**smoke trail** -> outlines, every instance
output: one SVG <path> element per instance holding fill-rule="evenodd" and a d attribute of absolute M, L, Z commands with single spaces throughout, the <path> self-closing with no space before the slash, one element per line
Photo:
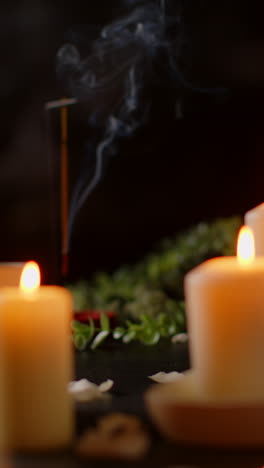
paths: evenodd
<path fill-rule="evenodd" d="M 82 172 L 78 180 L 71 200 L 69 220 L 68 242 L 70 245 L 75 219 L 90 194 L 100 181 L 116 140 L 133 134 L 138 127 L 144 124 L 150 104 L 144 96 L 144 90 L 148 84 L 162 82 L 169 84 L 174 87 L 182 87 L 209 92 L 188 82 L 179 66 L 179 62 L 182 55 L 185 44 L 183 15 L 182 11 L 184 0 L 173 0 L 178 10 L 173 16 L 168 14 L 166 0 L 153 1 L 131 0 L 126 0 L 125 4 L 131 11 L 124 17 L 103 28 L 99 38 L 91 43 L 88 54 L 83 57 L 75 44 L 70 43 L 65 45 L 59 50 L 57 58 L 57 69 L 61 78 L 67 80 L 69 92 L 79 100 L 88 101 L 90 111 L 90 125 L 99 127 L 103 134 L 101 141 L 84 158 L 96 161 L 93 175 Z M 162 63 L 161 67 L 156 66 L 158 62 Z"/>

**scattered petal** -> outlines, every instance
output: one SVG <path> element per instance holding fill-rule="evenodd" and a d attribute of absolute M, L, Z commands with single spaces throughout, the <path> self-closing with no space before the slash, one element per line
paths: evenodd
<path fill-rule="evenodd" d="M 104 382 L 99 385 L 99 389 L 102 393 L 107 392 L 113 387 L 114 383 L 114 381 L 109 379 L 108 380 Z"/>
<path fill-rule="evenodd" d="M 94 384 L 86 379 L 80 379 L 82 380 L 70 382 L 68 386 L 69 393 L 71 394 L 76 401 L 82 402 L 86 402 L 107 397 L 108 396 L 106 392 L 111 389 L 114 383 L 111 379 L 104 382 L 99 385 Z"/>
<path fill-rule="evenodd" d="M 181 333 L 174 335 L 171 340 L 174 343 L 184 343 L 188 342 L 188 334 L 186 333 Z"/>
<path fill-rule="evenodd" d="M 167 373 L 165 372 L 159 372 L 151 376 L 148 377 L 155 382 L 160 383 L 165 383 L 172 382 L 184 377 L 184 375 L 185 374 L 174 371 L 172 372 Z"/>

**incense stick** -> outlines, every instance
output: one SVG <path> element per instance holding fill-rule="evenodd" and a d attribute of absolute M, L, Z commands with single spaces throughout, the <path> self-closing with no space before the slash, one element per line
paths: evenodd
<path fill-rule="evenodd" d="M 61 118 L 61 235 L 62 269 L 62 275 L 66 276 L 68 272 L 68 203 L 69 199 L 68 194 L 68 112 L 67 107 L 63 104 L 61 108 L 60 114 Z M 62 103 L 65 103 L 65 99 L 61 99 Z"/>
<path fill-rule="evenodd" d="M 76 98 L 63 98 L 45 103 L 45 110 L 47 111 L 55 109 L 60 109 L 60 131 L 61 135 L 60 166 L 60 194 L 61 240 L 61 272 L 64 277 L 68 274 L 68 238 L 69 204 L 69 194 L 68 171 L 68 106 L 79 103 Z"/>

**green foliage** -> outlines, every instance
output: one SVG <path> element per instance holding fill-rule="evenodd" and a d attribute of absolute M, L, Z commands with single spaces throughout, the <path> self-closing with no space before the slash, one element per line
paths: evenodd
<path fill-rule="evenodd" d="M 102 311 L 100 318 L 100 323 L 102 331 L 109 332 L 110 330 L 110 323 L 109 319 L 105 313 L 103 312 Z"/>
<path fill-rule="evenodd" d="M 73 337 L 74 343 L 77 349 L 80 350 L 84 350 L 89 342 L 91 341 L 94 336 L 95 332 L 95 327 L 94 323 L 92 319 L 89 319 L 89 324 L 87 324 L 87 325 L 75 320 L 72 323 Z"/>
<path fill-rule="evenodd" d="M 110 324 L 106 315 L 102 313 L 100 323 L 100 328 L 96 329 L 93 321 L 91 319 L 89 324 L 83 324 L 75 320 L 72 325 L 73 331 L 73 338 L 76 348 L 82 352 L 90 342 L 90 349 L 95 350 L 107 337 L 111 336 L 116 340 L 122 340 L 123 343 L 128 343 L 133 340 L 137 340 L 147 345 L 153 345 L 157 343 L 161 337 L 170 337 L 185 330 L 185 324 L 184 303 L 176 303 L 172 301 L 174 306 L 169 308 L 164 312 L 160 313 L 154 317 L 146 314 L 141 314 L 136 321 L 126 320 L 123 327 L 118 326 L 113 329 L 110 328 Z"/>
<path fill-rule="evenodd" d="M 162 336 L 169 336 L 185 330 L 185 322 L 183 284 L 184 277 L 187 272 L 205 260 L 213 257 L 234 254 L 237 234 L 242 220 L 237 217 L 225 219 L 219 219 L 212 223 L 202 223 L 173 238 L 164 239 L 156 249 L 135 265 L 122 267 L 111 274 L 103 272 L 95 275 L 89 282 L 83 281 L 69 287 L 74 296 L 75 310 L 94 309 L 105 311 L 115 311 L 118 316 L 118 327 L 110 331 L 110 323 L 105 313 L 101 314 L 100 329 L 96 330 L 94 324 L 82 325 L 73 325 L 75 346 L 79 349 L 83 349 L 89 342 L 93 350 L 110 335 L 115 339 L 121 339 L 126 343 L 136 339 L 146 344 L 155 344 Z"/>

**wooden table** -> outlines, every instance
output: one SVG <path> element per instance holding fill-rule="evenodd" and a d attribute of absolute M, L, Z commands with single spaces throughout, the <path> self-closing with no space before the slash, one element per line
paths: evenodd
<path fill-rule="evenodd" d="M 149 421 L 143 402 L 143 393 L 152 382 L 146 377 L 159 371 L 186 370 L 189 366 L 188 351 L 186 345 L 172 343 L 165 341 L 153 347 L 149 347 L 135 343 L 128 345 L 122 345 L 114 343 L 105 344 L 101 349 L 76 354 L 76 379 L 87 378 L 96 383 L 100 383 L 108 378 L 114 379 L 113 398 L 109 401 L 84 404 L 78 404 L 76 410 L 76 431 L 78 435 L 85 429 L 94 423 L 98 417 L 113 411 L 121 411 L 138 415 L 144 420 L 149 427 L 153 438 L 153 443 L 151 451 L 145 459 L 137 462 L 82 461 L 77 459 L 71 452 L 52 455 L 25 456 L 20 455 L 14 458 L 10 466 L 3 466 L 3 468 L 67 468 L 98 467 L 117 468 L 125 466 L 131 467 L 188 468 L 208 467 L 213 468 L 261 468 L 264 464 L 264 451 L 224 451 L 209 449 L 186 448 L 174 445 L 163 440 Z"/>

